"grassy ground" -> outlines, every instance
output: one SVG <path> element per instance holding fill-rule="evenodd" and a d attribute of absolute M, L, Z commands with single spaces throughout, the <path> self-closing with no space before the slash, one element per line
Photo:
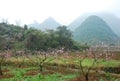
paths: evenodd
<path fill-rule="evenodd" d="M 15 67 L 11 67 L 7 68 L 8 67 L 3 67 L 3 68 L 4 72 L 5 70 L 7 71 L 5 72 L 4 73 L 4 76 L 1 77 L 1 81 L 62 81 L 66 79 L 75 77 L 77 74 L 63 74 L 48 70 L 44 70 L 43 72 L 38 72 L 38 68 L 36 67 L 23 67 L 19 68 Z M 7 76 L 9 77 L 6 77 Z"/>
<path fill-rule="evenodd" d="M 43 65 L 44 67 L 42 72 L 39 71 L 39 66 L 37 65 L 39 61 L 35 56 L 31 56 L 32 60 L 33 59 L 37 61 L 31 61 L 26 57 L 23 56 L 21 57 L 16 58 L 14 57 L 7 59 L 6 60 L 2 67 L 3 74 L 4 75 L 0 76 L 0 81 L 85 81 L 83 78 L 85 78 L 81 75 L 79 68 L 80 70 L 79 63 L 80 58 L 79 58 L 75 56 L 64 57 L 62 54 L 55 59 L 49 62 L 44 63 Z M 104 59 L 99 59 L 99 61 L 100 63 L 93 67 L 93 68 L 90 73 L 91 77 L 91 81 L 94 81 L 94 74 L 95 76 L 97 75 L 96 81 L 115 81 L 115 80 L 120 78 L 119 74 L 111 73 L 105 73 L 107 72 L 99 73 L 99 74 L 94 71 L 96 67 L 97 68 L 100 70 L 104 67 L 119 67 L 120 69 L 120 60 L 111 59 L 107 61 L 103 60 Z M 82 63 L 83 66 L 85 67 L 89 67 L 93 61 L 93 59 L 91 58 L 86 58 Z M 50 55 L 49 59 L 53 59 L 52 55 L 51 57 Z M 107 78 L 109 78 L 112 80 L 107 80 Z M 23 65 L 19 67 L 20 64 L 22 64 Z M 83 79 L 81 80 L 79 79 L 81 78 Z"/>

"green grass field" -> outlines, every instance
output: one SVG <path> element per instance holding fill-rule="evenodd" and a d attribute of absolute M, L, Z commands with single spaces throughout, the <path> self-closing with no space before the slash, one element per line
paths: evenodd
<path fill-rule="evenodd" d="M 13 75 L 13 78 L 12 75 L 10 79 L 9 77 L 7 78 L 1 79 L 1 81 L 62 81 L 66 79 L 72 78 L 76 76 L 76 74 L 64 74 L 56 73 L 51 71 L 47 71 L 47 70 L 42 73 L 41 71 L 41 73 L 35 72 L 38 70 L 37 69 L 36 67 L 23 68 L 20 68 L 19 68 L 10 67 L 6 69 L 10 70 L 11 71 L 5 72 L 4 71 L 4 75 L 9 74 Z M 36 69 L 36 70 L 36 71 L 32 71 L 33 70 L 35 69 Z M 5 68 L 7 67 L 3 67 Z"/>
<path fill-rule="evenodd" d="M 34 56 L 29 57 L 34 60 L 36 61 L 31 61 L 26 57 L 22 57 L 14 58 L 14 57 L 7 59 L 6 60 L 2 65 L 2 68 L 3 74 L 4 75 L 0 76 L 0 81 L 77 81 L 73 79 L 79 76 L 83 77 L 82 76 L 80 72 L 80 68 L 79 63 L 80 58 L 76 57 L 72 57 L 66 58 L 61 55 L 55 59 L 54 60 L 52 56 L 50 56 L 48 60 L 51 59 L 53 59 L 53 60 L 45 62 L 43 65 L 43 70 L 41 73 L 39 70 L 39 60 Z M 116 81 L 114 80 L 120 81 L 120 76 L 119 74 L 104 72 L 100 69 L 106 67 L 120 67 L 120 60 L 118 60 L 112 59 L 107 61 L 103 59 L 99 59 L 98 61 L 101 62 L 92 67 L 92 69 L 90 73 L 90 75 L 98 75 L 97 78 L 99 78 L 99 81 L 106 81 L 107 78 L 111 78 L 108 80 L 112 81 Z M 83 67 L 85 67 L 85 69 L 91 65 L 93 61 L 93 59 L 91 58 L 86 58 L 82 63 Z M 95 72 L 97 70 L 95 70 L 96 68 L 101 71 L 99 74 Z M 21 63 L 22 65 L 19 68 L 19 66 Z M 80 80 L 83 81 L 85 80 Z"/>

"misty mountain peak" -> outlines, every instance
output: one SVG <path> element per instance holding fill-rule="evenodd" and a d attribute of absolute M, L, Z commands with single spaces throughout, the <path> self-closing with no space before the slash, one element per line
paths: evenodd
<path fill-rule="evenodd" d="M 42 22 L 44 23 L 58 23 L 59 24 L 54 18 L 50 17 L 49 17 Z"/>
<path fill-rule="evenodd" d="M 117 34 L 120 37 L 120 18 L 113 14 L 108 12 L 102 12 L 102 13 L 86 13 L 86 14 L 84 14 L 78 17 L 77 19 L 76 19 L 69 25 L 69 29 L 73 31 L 82 24 L 82 22 L 84 22 L 87 18 L 91 16 L 91 17 L 99 16 L 97 18 L 99 17 L 102 18 L 109 26 L 112 29 L 114 33 Z M 93 16 L 91 16 L 92 14 Z M 94 15 L 93 14 L 94 14 Z"/>
<path fill-rule="evenodd" d="M 53 18 L 51 17 L 47 17 L 49 18 L 45 19 L 45 21 L 44 21 L 40 24 L 39 29 L 43 30 L 50 29 L 55 29 L 59 26 L 61 25 Z"/>
<path fill-rule="evenodd" d="M 49 29 L 53 29 L 53 30 L 57 28 L 57 27 L 61 25 L 61 24 L 57 22 L 54 18 L 50 17 L 49 17 L 46 19 L 41 23 L 39 23 L 36 21 L 32 24 L 29 26 L 34 27 L 36 28 L 44 31 L 44 30 Z"/>
<path fill-rule="evenodd" d="M 55 22 L 55 19 L 54 18 L 50 16 L 51 17 L 49 17 L 45 20 L 54 20 Z"/>
<path fill-rule="evenodd" d="M 98 25 L 105 24 L 107 25 L 105 21 L 99 17 L 95 15 L 92 15 L 90 16 L 85 20 L 86 22 Z"/>
<path fill-rule="evenodd" d="M 101 18 L 97 16 L 93 15 L 91 16 L 90 16 L 86 19 L 85 20 L 85 21 L 81 23 L 81 25 L 77 28 L 75 30 L 73 34 L 74 34 L 74 38 L 77 42 L 78 41 L 90 44 L 95 44 L 96 41 L 96 44 L 100 42 L 105 42 L 103 43 L 109 44 L 114 43 L 118 37 L 117 36 L 111 29 L 107 23 Z"/>

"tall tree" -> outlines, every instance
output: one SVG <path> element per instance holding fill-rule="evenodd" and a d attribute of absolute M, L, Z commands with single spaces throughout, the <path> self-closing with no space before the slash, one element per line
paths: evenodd
<path fill-rule="evenodd" d="M 68 48 L 69 49 L 73 46 L 72 33 L 70 30 L 68 30 L 66 26 L 61 26 L 59 27 L 58 27 L 56 32 L 58 35 L 58 37 L 59 45 L 66 48 L 67 49 Z"/>

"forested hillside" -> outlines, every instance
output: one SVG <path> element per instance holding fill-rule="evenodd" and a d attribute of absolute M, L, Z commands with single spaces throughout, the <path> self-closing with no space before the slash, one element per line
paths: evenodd
<path fill-rule="evenodd" d="M 103 43 L 102 42 L 107 44 L 111 44 L 115 43 L 116 39 L 117 41 L 117 36 L 110 28 L 105 21 L 98 17 L 98 16 L 92 15 L 94 16 L 90 16 L 77 28 L 76 29 L 74 32 L 74 39 L 81 42 L 91 44 Z"/>
<path fill-rule="evenodd" d="M 55 49 L 64 47 L 66 49 L 76 49 L 80 48 L 78 46 L 72 38 L 72 34 L 71 31 L 68 30 L 66 26 L 61 26 L 59 27 L 55 30 L 49 30 L 43 31 L 36 29 L 32 28 L 28 28 L 27 25 L 23 25 L 25 26 L 23 27 L 18 26 L 5 23 L 0 23 L 0 49 L 4 50 L 5 49 L 22 49 L 26 48 L 24 49 L 35 50 L 40 50 Z"/>
<path fill-rule="evenodd" d="M 58 26 L 60 26 L 62 25 L 58 23 L 54 18 L 50 17 L 46 19 L 41 23 L 39 23 L 36 21 L 32 24 L 29 25 L 29 27 L 34 27 L 41 30 L 45 31 L 46 30 L 51 29 L 55 30 Z"/>
<path fill-rule="evenodd" d="M 85 19 L 92 15 L 95 15 L 101 18 L 107 23 L 114 33 L 120 37 L 120 25 L 119 21 L 120 23 L 120 18 L 117 16 L 111 13 L 87 13 L 85 14 L 84 14 L 80 16 L 71 23 L 70 24 L 68 27 L 69 29 L 73 31 L 78 27 L 80 26 L 83 21 L 85 21 Z"/>
<path fill-rule="evenodd" d="M 19 26 L 17 26 L 9 24 L 4 23 L 0 23 L 0 49 L 7 49 L 16 48 L 14 49 L 19 48 L 23 48 L 24 33 L 26 29 L 27 30 L 26 24 L 24 28 L 22 28 Z"/>

